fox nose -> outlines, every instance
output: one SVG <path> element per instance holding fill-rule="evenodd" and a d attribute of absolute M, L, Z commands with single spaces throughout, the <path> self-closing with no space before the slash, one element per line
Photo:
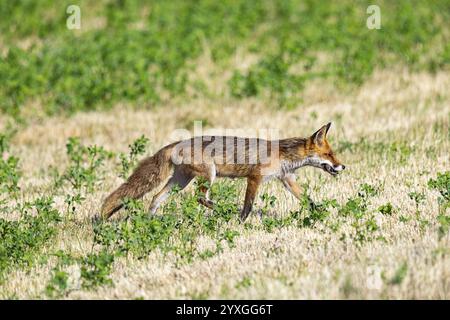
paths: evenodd
<path fill-rule="evenodd" d="M 338 172 L 343 171 L 345 168 L 345 166 L 341 164 L 338 165 L 333 167 L 334 170 Z"/>

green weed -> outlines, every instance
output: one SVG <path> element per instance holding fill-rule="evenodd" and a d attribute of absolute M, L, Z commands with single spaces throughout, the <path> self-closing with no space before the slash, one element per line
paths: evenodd
<path fill-rule="evenodd" d="M 402 283 L 406 276 L 408 271 L 408 266 L 406 262 L 404 262 L 397 270 L 392 278 L 389 282 L 392 285 L 399 285 Z"/>
<path fill-rule="evenodd" d="M 448 171 L 441 173 L 437 173 L 437 175 L 436 179 L 429 179 L 428 184 L 429 188 L 436 190 L 440 193 L 441 197 L 441 202 L 450 202 L 450 171 Z"/>
<path fill-rule="evenodd" d="M 95 254 L 90 254 L 86 257 L 82 259 L 81 271 L 82 287 L 89 290 L 98 286 L 107 285 L 112 285 L 113 283 L 110 274 L 112 270 L 112 264 L 114 261 L 114 255 L 104 250 Z"/>
<path fill-rule="evenodd" d="M 66 145 L 67 153 L 70 163 L 68 167 L 58 180 L 56 185 L 60 185 L 66 182 L 70 184 L 78 192 L 82 190 L 88 191 L 92 191 L 96 183 L 99 183 L 98 171 L 103 165 L 106 159 L 112 157 L 111 153 L 106 151 L 103 147 L 94 146 L 83 146 L 81 143 L 79 138 L 70 137 Z"/>
<path fill-rule="evenodd" d="M 378 209 L 379 212 L 384 215 L 392 215 L 394 213 L 394 209 L 393 205 L 389 202 L 385 204 L 380 206 Z"/>
<path fill-rule="evenodd" d="M 121 153 L 119 155 L 121 162 L 121 168 L 120 177 L 127 178 L 131 170 L 136 166 L 137 162 L 139 156 L 145 153 L 147 144 L 149 143 L 149 139 L 142 135 L 140 138 L 136 139 L 133 143 L 129 145 L 129 154 Z"/>
<path fill-rule="evenodd" d="M 9 135 L 4 134 L 0 134 L 0 196 L 5 193 L 9 196 L 15 196 L 19 190 L 18 183 L 20 178 L 20 173 L 18 165 L 19 159 L 14 156 L 9 154 Z M 0 198 L 0 203 L 5 199 Z"/>
<path fill-rule="evenodd" d="M 438 234 L 439 239 L 441 239 L 448 234 L 448 233 L 450 229 L 450 215 L 447 215 L 442 214 L 438 215 L 437 219 L 439 223 Z"/>
<path fill-rule="evenodd" d="M 7 271 L 14 267 L 31 267 L 36 260 L 37 255 L 44 245 L 48 243 L 56 234 L 57 230 L 57 226 L 61 219 L 59 212 L 52 208 L 53 199 L 44 197 L 36 199 L 32 202 L 27 202 L 11 209 L 20 213 L 20 220 L 7 220 L 0 217 L 0 237 L 2 240 L 0 243 L 0 278 Z M 36 212 L 34 215 L 32 211 Z"/>

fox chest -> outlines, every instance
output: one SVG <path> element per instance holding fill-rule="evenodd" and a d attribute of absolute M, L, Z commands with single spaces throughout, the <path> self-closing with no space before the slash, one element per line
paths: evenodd
<path fill-rule="evenodd" d="M 294 162 L 279 161 L 275 162 L 269 163 L 267 165 L 263 165 L 259 164 L 258 165 L 236 164 L 215 164 L 216 174 L 219 177 L 226 177 L 233 178 L 255 176 L 261 176 L 263 179 L 263 181 L 268 181 L 275 178 L 281 178 L 286 175 L 294 173 L 296 169 L 300 168 L 304 164 L 301 162 Z"/>
<path fill-rule="evenodd" d="M 295 174 L 295 171 L 305 165 L 304 161 L 281 161 L 277 167 L 270 169 L 266 171 L 264 177 L 264 181 L 268 181 L 275 178 L 281 178 L 281 179 L 286 176 L 291 174 Z"/>

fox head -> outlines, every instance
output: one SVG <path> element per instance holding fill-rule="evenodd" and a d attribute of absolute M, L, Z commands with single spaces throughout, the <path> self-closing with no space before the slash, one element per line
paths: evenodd
<path fill-rule="evenodd" d="M 323 126 L 312 135 L 308 140 L 308 161 L 311 166 L 317 167 L 322 169 L 328 173 L 334 176 L 336 175 L 345 169 L 345 166 L 337 159 L 328 142 L 326 138 L 331 124 L 331 122 Z"/>

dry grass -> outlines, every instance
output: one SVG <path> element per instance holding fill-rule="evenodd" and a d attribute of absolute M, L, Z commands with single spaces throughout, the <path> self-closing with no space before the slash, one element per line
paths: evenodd
<path fill-rule="evenodd" d="M 450 73 L 413 74 L 400 70 L 396 72 L 377 72 L 355 95 L 342 96 L 331 88 L 312 85 L 306 89 L 305 104 L 292 111 L 276 110 L 259 100 L 232 102 L 225 99 L 192 101 L 187 104 L 168 105 L 152 110 L 133 110 L 122 105 L 109 112 L 80 113 L 70 118 L 49 118 L 24 128 L 14 138 L 12 152 L 20 156 L 23 175 L 21 186 L 26 198 L 34 198 L 50 185 L 51 179 L 47 173 L 50 166 L 62 169 L 66 166 L 65 144 L 69 136 L 81 136 L 83 143 L 101 145 L 112 151 L 126 151 L 129 143 L 144 133 L 151 140 L 151 153 L 168 142 L 173 129 L 189 127 L 195 119 L 207 120 L 210 127 L 229 128 L 279 128 L 283 137 L 308 135 L 324 123 L 335 120 L 330 135 L 333 145 L 345 140 L 356 142 L 363 137 L 373 143 L 382 141 L 389 144 L 403 141 L 413 147 L 413 153 L 402 163 L 383 152 L 344 152 L 338 155 L 349 169 L 336 179 L 311 169 L 298 170 L 298 182 L 307 184 L 313 200 L 335 198 L 341 203 L 356 193 L 362 183 L 380 186 L 380 192 L 371 200 L 371 209 L 389 201 L 397 209 L 392 216 L 378 215 L 377 222 L 386 241 L 371 241 L 360 246 L 352 241 L 340 241 L 340 235 L 349 231 L 346 225 L 338 234 L 323 228 L 282 228 L 271 233 L 245 230 L 240 224 L 232 226 L 240 232 L 235 248 L 226 248 L 224 252 L 208 259 L 177 266 L 174 258 L 154 251 L 144 260 L 121 258 L 115 261 L 112 276 L 114 287 L 100 287 L 97 291 L 74 290 L 66 298 L 126 299 L 131 298 L 251 298 L 296 299 L 325 298 L 330 299 L 353 298 L 429 298 L 450 299 L 450 237 L 438 240 L 436 217 L 438 213 L 437 194 L 426 187 L 428 179 L 449 168 L 449 137 Z M 121 182 L 112 169 L 106 176 L 101 188 L 89 195 L 76 214 L 76 220 L 70 227 L 60 231 L 56 240 L 44 251 L 49 252 L 60 248 L 76 254 L 85 254 L 92 249 L 93 233 L 89 218 L 98 212 L 102 199 Z M 0 298 L 43 298 L 53 261 L 27 271 L 17 270 L 9 273 L 7 281 L 0 287 Z M 262 189 L 278 198 L 274 214 L 283 215 L 299 205 L 277 182 L 271 182 Z M 410 191 L 424 192 L 426 199 L 420 206 L 421 217 L 431 223 L 424 229 L 415 218 L 415 203 L 407 196 Z M 370 287 L 371 270 L 379 270 L 384 280 L 381 288 Z M 404 262 L 408 266 L 405 278 L 398 284 L 389 283 Z M 61 212 L 65 210 L 64 198 L 57 198 L 56 205 Z M 70 271 L 74 282 L 78 281 L 79 270 L 75 267 Z M 212 240 L 204 238 L 197 245 L 207 247 Z M 412 217 L 408 223 L 400 222 L 399 216 Z M 253 216 L 250 223 L 261 224 L 259 217 Z M 338 214 L 333 212 L 331 220 Z"/>

